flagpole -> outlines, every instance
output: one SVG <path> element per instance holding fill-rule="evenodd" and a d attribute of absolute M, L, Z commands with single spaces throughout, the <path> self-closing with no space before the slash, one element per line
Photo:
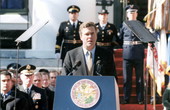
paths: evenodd
<path fill-rule="evenodd" d="M 153 80 L 153 88 L 152 86 L 153 93 L 152 91 L 153 95 L 152 93 L 153 97 L 153 110 L 156 110 L 156 106 L 155 108 L 156 103 L 156 99 L 155 94 L 156 96 L 155 90 L 156 92 L 155 86 L 156 88 L 155 79 L 155 71 L 154 66 L 153 67 L 153 77 L 154 75 Z M 153 51 L 154 47 L 154 44 L 152 42 L 151 49 Z M 153 65 L 154 65 L 154 57 L 153 58 Z M 154 51 L 153 53 L 152 51 L 153 57 L 154 55 Z"/>

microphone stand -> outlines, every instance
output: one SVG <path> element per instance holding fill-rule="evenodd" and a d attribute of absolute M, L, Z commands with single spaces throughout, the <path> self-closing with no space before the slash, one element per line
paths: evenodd
<path fill-rule="evenodd" d="M 15 91 L 14 89 L 15 93 L 14 100 L 15 98 L 14 103 L 14 110 L 16 110 L 16 101 L 17 91 L 18 77 L 18 71 L 19 57 L 19 52 L 20 46 L 20 42 L 18 41 L 16 45 L 17 47 L 17 59 L 16 63 L 17 61 L 16 70 L 16 76 L 15 87 Z"/>

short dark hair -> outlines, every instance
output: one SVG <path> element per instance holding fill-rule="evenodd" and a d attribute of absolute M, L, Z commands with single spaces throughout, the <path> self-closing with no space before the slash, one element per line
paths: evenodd
<path fill-rule="evenodd" d="M 90 27 L 94 27 L 97 32 L 97 28 L 94 22 L 85 22 L 81 24 L 79 29 L 79 33 L 81 36 L 82 32 L 82 29 L 85 28 Z"/>
<path fill-rule="evenodd" d="M 6 71 L 3 71 L 0 73 L 1 75 L 10 76 L 10 80 L 12 77 L 12 76 L 10 72 Z"/>
<path fill-rule="evenodd" d="M 50 77 L 49 73 L 45 72 L 40 72 L 41 75 L 47 75 L 48 77 L 49 79 Z"/>

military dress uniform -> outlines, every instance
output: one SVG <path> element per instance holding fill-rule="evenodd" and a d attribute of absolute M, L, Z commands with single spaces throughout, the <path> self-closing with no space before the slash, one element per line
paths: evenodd
<path fill-rule="evenodd" d="M 81 21 L 77 20 L 77 24 L 73 25 L 75 24 L 71 24 L 70 20 L 66 21 L 65 21 L 61 23 L 59 28 L 56 40 L 56 45 L 55 50 L 56 48 L 56 53 L 60 51 L 61 55 L 62 56 L 60 57 L 63 61 L 67 52 L 68 51 L 77 47 L 78 47 L 82 45 L 82 41 L 80 40 L 79 33 L 79 27 L 82 23 Z M 70 13 L 78 12 L 80 11 L 79 7 L 78 7 L 74 5 L 72 6 L 71 6 L 66 10 Z"/>
<path fill-rule="evenodd" d="M 144 90 L 143 73 L 144 55 L 144 45 L 140 40 L 130 29 L 124 22 L 120 31 L 120 39 L 122 40 L 123 44 L 123 67 L 124 85 L 124 99 L 125 103 L 129 103 L 130 97 L 131 96 L 132 80 L 133 68 L 135 69 L 136 79 L 136 86 L 137 100 L 139 103 L 140 104 L 143 102 L 144 98 Z"/>
<path fill-rule="evenodd" d="M 31 97 L 33 102 L 34 110 L 48 110 L 48 105 L 47 100 L 46 93 L 44 89 L 40 88 L 37 87 L 32 84 L 31 85 L 31 86 L 27 88 L 24 88 L 24 85 L 18 85 L 18 86 L 17 88 L 21 91 L 27 93 L 29 97 L 30 96 Z M 18 71 L 20 71 L 18 72 L 27 76 L 32 75 L 34 74 L 34 70 L 37 68 L 33 65 L 27 64 L 29 65 L 27 65 L 20 67 Z"/>
<path fill-rule="evenodd" d="M 105 26 L 101 26 L 100 23 L 96 23 L 96 27 L 98 28 L 97 38 L 98 36 L 97 41 L 97 46 L 98 46 L 108 49 L 113 52 L 114 46 L 118 45 L 118 41 L 119 39 L 117 35 L 117 30 L 114 24 L 112 24 L 108 22 L 107 23 Z M 98 13 L 101 14 L 108 14 L 108 11 L 104 9 L 103 9 Z"/>

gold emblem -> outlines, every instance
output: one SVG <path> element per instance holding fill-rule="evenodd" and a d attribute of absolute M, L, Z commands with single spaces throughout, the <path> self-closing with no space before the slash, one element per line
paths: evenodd
<path fill-rule="evenodd" d="M 35 108 L 38 109 L 40 107 L 37 105 L 35 105 Z"/>
<path fill-rule="evenodd" d="M 111 30 L 109 30 L 107 31 L 110 36 L 113 32 L 112 30 Z"/>
<path fill-rule="evenodd" d="M 97 84 L 91 80 L 87 79 L 82 79 L 78 81 L 77 81 L 73 86 L 71 90 L 71 93 L 70 93 L 72 101 L 73 101 L 73 103 L 79 107 L 84 108 L 89 108 L 95 105 L 96 105 L 99 100 L 100 96 L 100 92 L 99 88 Z"/>
<path fill-rule="evenodd" d="M 30 64 L 29 66 L 28 64 L 26 67 L 27 70 L 30 70 L 31 68 Z"/>
<path fill-rule="evenodd" d="M 67 28 L 66 26 L 65 31 L 68 32 L 69 30 L 68 26 Z"/>

